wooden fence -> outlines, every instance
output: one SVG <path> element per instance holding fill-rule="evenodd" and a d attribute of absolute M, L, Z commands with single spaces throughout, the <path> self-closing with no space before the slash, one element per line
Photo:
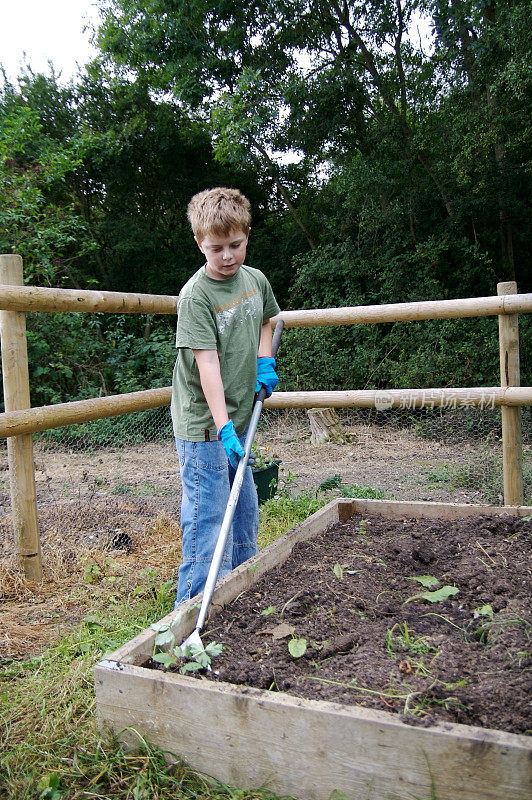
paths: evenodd
<path fill-rule="evenodd" d="M 42 571 L 37 512 L 32 441 L 32 434 L 44 430 L 169 405 L 170 387 L 35 408 L 30 408 L 30 397 L 25 312 L 82 312 L 175 314 L 177 297 L 169 296 L 32 287 L 23 285 L 23 266 L 21 256 L 0 254 L 0 326 L 5 412 L 0 414 L 0 437 L 7 438 L 12 516 L 18 555 L 25 574 L 29 579 L 41 580 Z M 519 295 L 514 281 L 497 285 L 497 296 L 451 300 L 280 312 L 286 327 L 311 327 L 490 316 L 498 316 L 501 383 L 498 387 L 321 392 L 276 392 L 264 403 L 267 408 L 347 407 L 412 408 L 464 405 L 482 407 L 501 406 L 503 447 L 504 502 L 507 506 L 523 504 L 521 406 L 532 405 L 532 387 L 520 387 L 518 314 L 532 312 L 532 294 Z"/>

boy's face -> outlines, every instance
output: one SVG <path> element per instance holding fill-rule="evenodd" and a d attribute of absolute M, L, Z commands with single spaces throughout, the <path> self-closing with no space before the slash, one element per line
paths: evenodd
<path fill-rule="evenodd" d="M 235 275 L 245 259 L 248 236 L 241 230 L 233 230 L 226 236 L 218 236 L 214 234 L 207 235 L 200 241 L 196 240 L 199 248 L 206 258 L 206 273 L 215 280 L 225 280 Z"/>

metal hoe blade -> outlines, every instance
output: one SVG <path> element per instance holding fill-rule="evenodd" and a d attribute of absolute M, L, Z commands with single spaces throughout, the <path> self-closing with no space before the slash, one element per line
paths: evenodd
<path fill-rule="evenodd" d="M 249 459 L 258 423 L 267 391 L 262 387 L 255 402 L 245 442 L 245 454 L 240 460 L 235 475 L 224 517 L 218 537 L 203 592 L 201 604 L 195 628 L 189 636 L 182 642 L 181 649 L 190 646 L 204 647 L 200 635 L 204 624 L 217 580 L 229 531 L 231 527 L 244 478 L 245 470 Z M 279 320 L 276 325 L 272 341 L 272 353 L 275 358 L 284 325 L 283 320 Z"/>

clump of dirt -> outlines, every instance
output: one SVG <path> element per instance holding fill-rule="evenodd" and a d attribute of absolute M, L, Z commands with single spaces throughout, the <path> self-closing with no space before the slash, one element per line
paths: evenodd
<path fill-rule="evenodd" d="M 358 515 L 347 523 L 331 527 L 314 539 L 297 545 L 289 559 L 214 616 L 202 639 L 222 642 L 224 649 L 208 679 L 247 685 L 300 696 L 393 711 L 412 724 L 431 724 L 437 719 L 520 733 L 532 731 L 531 694 L 532 628 L 529 616 L 531 580 L 529 549 L 532 522 L 508 515 L 450 520 L 405 519 L 400 521 Z"/>

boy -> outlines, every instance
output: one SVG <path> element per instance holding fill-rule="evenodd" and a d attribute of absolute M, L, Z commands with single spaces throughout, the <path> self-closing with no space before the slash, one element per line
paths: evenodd
<path fill-rule="evenodd" d="M 171 411 L 182 484 L 181 525 L 183 534 L 182 563 L 179 569 L 176 606 L 203 590 L 228 501 L 231 486 L 239 460 L 244 454 L 245 433 L 251 416 L 255 393 L 264 385 L 269 396 L 278 382 L 272 355 L 270 318 L 280 312 L 270 285 L 261 272 L 244 264 L 251 222 L 250 203 L 238 190 L 219 187 L 196 194 L 188 204 L 188 217 L 196 243 L 207 261 L 186 283 L 179 294 L 176 345 L 178 353 L 173 375 Z M 219 575 L 224 575 L 257 552 L 258 500 L 251 470 L 248 465 L 233 522 L 233 536 L 229 536 Z"/>

